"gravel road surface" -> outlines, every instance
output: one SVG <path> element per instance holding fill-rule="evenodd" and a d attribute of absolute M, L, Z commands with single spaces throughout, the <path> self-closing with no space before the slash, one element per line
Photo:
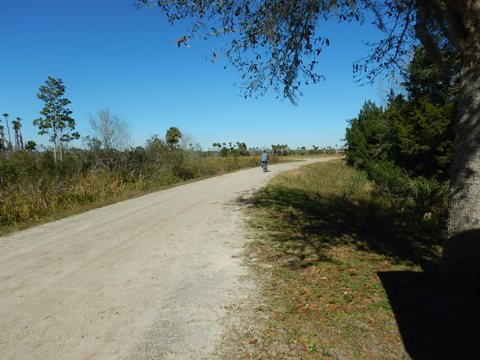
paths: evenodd
<path fill-rule="evenodd" d="M 263 173 L 259 167 L 188 184 L 91 211 L 0 238 L 0 359 L 210 359 L 214 348 L 221 338 L 223 328 L 221 323 L 226 313 L 225 307 L 247 296 L 252 287 L 245 278 L 239 255 L 247 239 L 244 234 L 240 206 L 235 200 L 249 195 L 278 173 L 299 167 L 307 162 L 296 162 L 271 166 L 271 172 Z"/>

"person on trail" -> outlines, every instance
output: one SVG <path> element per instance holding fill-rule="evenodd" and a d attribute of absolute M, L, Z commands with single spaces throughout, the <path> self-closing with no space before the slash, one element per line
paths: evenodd
<path fill-rule="evenodd" d="M 263 150 L 263 151 L 261 155 L 261 164 L 263 169 L 265 170 L 267 168 L 268 162 L 268 156 L 266 150 Z"/>

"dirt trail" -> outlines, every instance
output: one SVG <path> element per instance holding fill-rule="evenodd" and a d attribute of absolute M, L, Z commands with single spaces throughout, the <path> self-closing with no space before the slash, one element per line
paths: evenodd
<path fill-rule="evenodd" d="M 240 277 L 245 273 L 238 256 L 245 241 L 239 207 L 234 200 L 257 189 L 278 173 L 304 165 L 298 162 L 272 166 L 270 173 L 262 173 L 260 168 L 245 170 L 174 188 L 102 208 L 0 238 L 0 359 L 208 359 L 222 334 L 222 327 L 218 321 L 225 315 L 224 307 L 246 296 L 250 285 Z"/>

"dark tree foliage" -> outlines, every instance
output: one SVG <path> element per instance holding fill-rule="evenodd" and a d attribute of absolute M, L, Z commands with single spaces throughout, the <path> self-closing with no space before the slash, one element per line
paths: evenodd
<path fill-rule="evenodd" d="M 458 53 L 450 47 L 446 46 L 442 51 L 442 56 L 448 64 L 449 68 L 448 76 L 438 68 L 427 55 L 423 47 L 416 48 L 412 59 L 408 67 L 404 84 L 407 95 L 405 100 L 401 97 L 391 97 L 386 115 L 395 135 L 393 139 L 395 144 L 392 154 L 392 159 L 415 176 L 435 177 L 441 180 L 447 180 L 449 175 L 449 169 L 452 159 L 454 135 L 454 125 L 456 116 L 458 99 L 458 84 L 459 64 Z"/>
<path fill-rule="evenodd" d="M 404 83 L 406 94 L 402 95 L 391 94 L 387 105 L 384 111 L 371 102 L 366 102 L 360 111 L 358 117 L 350 121 L 350 125 L 346 132 L 346 152 L 347 160 L 352 164 L 363 169 L 369 169 L 369 165 L 385 160 L 390 161 L 411 176 L 418 177 L 435 178 L 442 181 L 448 180 L 448 170 L 451 163 L 453 144 L 453 125 L 455 117 L 457 86 L 445 80 L 445 78 L 425 55 L 425 51 L 421 47 L 417 48 L 407 71 Z M 458 68 L 457 63 L 452 63 L 452 69 Z M 454 53 L 448 55 L 453 59 Z"/>
<path fill-rule="evenodd" d="M 382 108 L 377 106 L 371 101 L 366 101 L 356 118 L 349 121 L 349 128 L 346 129 L 346 157 L 348 163 L 362 169 L 367 169 L 372 162 L 378 161 L 386 155 L 384 146 L 389 143 L 385 142 L 387 132 L 387 124 L 385 120 L 384 112 Z"/>
<path fill-rule="evenodd" d="M 448 171 L 451 161 L 453 145 L 453 132 L 452 127 L 455 116 L 453 103 L 449 102 L 438 105 L 434 104 L 427 95 L 413 100 L 406 100 L 399 96 L 389 102 L 385 117 L 391 128 L 391 144 L 389 156 L 396 164 L 413 176 L 423 176 L 429 178 L 435 177 L 440 180 L 448 180 Z"/>
<path fill-rule="evenodd" d="M 423 47 L 417 47 L 414 52 L 413 56 L 406 73 L 406 77 L 403 85 L 410 99 L 419 99 L 423 97 L 427 97 L 431 100 L 433 104 L 440 106 L 448 102 L 456 102 L 458 94 L 458 81 L 460 66 L 458 53 L 450 47 L 446 47 L 442 49 L 442 56 L 448 68 L 448 73 L 446 76 L 427 55 Z"/>

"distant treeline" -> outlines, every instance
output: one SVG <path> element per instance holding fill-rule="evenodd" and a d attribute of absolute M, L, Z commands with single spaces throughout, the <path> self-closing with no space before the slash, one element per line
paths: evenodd
<path fill-rule="evenodd" d="M 264 150 L 265 150 L 272 155 L 277 156 L 306 155 L 334 154 L 343 152 L 343 149 L 337 146 L 333 147 L 329 146 L 321 147 L 314 145 L 310 148 L 304 146 L 295 148 L 292 148 L 285 144 L 272 144 L 270 148 L 266 149 L 258 147 L 247 147 L 246 143 L 239 142 L 233 143 L 231 142 L 227 143 L 213 143 L 212 148 L 208 150 L 213 153 L 216 153 L 223 157 L 230 156 L 254 156 L 259 154 Z"/>

